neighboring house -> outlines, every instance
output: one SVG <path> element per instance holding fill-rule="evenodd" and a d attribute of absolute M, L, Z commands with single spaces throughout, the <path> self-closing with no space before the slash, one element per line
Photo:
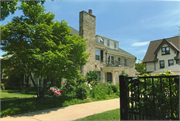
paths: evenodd
<path fill-rule="evenodd" d="M 157 73 L 163 72 L 163 70 L 167 70 L 171 69 L 172 72 L 176 72 L 174 73 L 177 74 L 179 73 L 175 73 L 178 72 L 177 68 L 180 68 L 179 62 L 180 56 L 180 37 L 178 36 L 170 38 L 169 38 L 153 41 L 150 42 L 148 49 L 144 58 L 143 61 L 146 65 L 146 72 L 154 74 Z M 171 68 L 168 66 L 172 66 Z M 176 66 L 173 66 L 174 65 Z"/>
<path fill-rule="evenodd" d="M 82 76 L 86 76 L 87 72 L 96 70 L 97 71 L 99 75 L 99 79 L 103 82 L 110 82 L 117 83 L 119 80 L 119 75 L 120 75 L 122 71 L 124 71 L 130 76 L 135 76 L 135 59 L 136 57 L 129 53 L 119 48 L 119 41 L 107 38 L 103 36 L 97 35 L 95 35 L 95 27 L 96 20 L 94 15 L 92 15 L 92 11 L 90 10 L 89 9 L 89 13 L 85 11 L 81 11 L 80 14 L 79 19 L 80 17 L 79 24 L 79 31 L 71 27 L 70 27 L 72 31 L 71 31 L 70 35 L 76 34 L 82 37 L 83 38 L 87 38 L 88 40 L 86 41 L 88 45 L 87 44 L 87 48 L 86 53 L 91 53 L 90 57 L 88 59 L 89 62 L 85 65 L 80 68 Z M 29 78 L 25 76 L 24 77 L 23 82 L 24 84 L 33 85 Z M 36 81 L 36 84 L 41 85 L 44 83 Z"/>

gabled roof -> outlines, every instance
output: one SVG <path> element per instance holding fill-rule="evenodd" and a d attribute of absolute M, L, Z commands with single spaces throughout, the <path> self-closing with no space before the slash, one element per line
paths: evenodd
<path fill-rule="evenodd" d="M 151 41 L 149 45 L 148 49 L 145 56 L 143 60 L 144 63 L 149 62 L 154 62 L 155 60 L 156 55 L 158 48 L 160 48 L 163 43 L 163 41 L 164 40 L 164 42 L 168 42 L 166 43 L 168 44 L 174 49 L 177 51 L 180 51 L 180 36 L 175 36 L 177 37 L 173 37 L 164 39 L 159 40 Z M 179 58 L 180 56 L 179 52 L 177 58 Z"/>
<path fill-rule="evenodd" d="M 79 35 L 79 31 L 75 29 L 70 26 L 69 26 L 71 29 L 71 33 L 69 34 L 73 35 L 74 34 Z"/>

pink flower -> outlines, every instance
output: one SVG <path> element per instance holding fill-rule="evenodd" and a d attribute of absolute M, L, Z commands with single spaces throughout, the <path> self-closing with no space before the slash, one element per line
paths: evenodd
<path fill-rule="evenodd" d="M 64 90 L 59 91 L 62 93 L 63 91 Z"/>

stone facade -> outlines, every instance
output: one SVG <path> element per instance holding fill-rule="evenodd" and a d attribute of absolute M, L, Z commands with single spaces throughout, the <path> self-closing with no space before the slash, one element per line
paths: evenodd
<path fill-rule="evenodd" d="M 89 62 L 81 68 L 81 72 L 83 76 L 86 76 L 87 72 L 95 70 L 99 72 L 100 72 L 101 80 L 101 81 L 106 82 L 107 82 L 107 77 L 108 79 L 112 78 L 112 80 L 110 80 L 114 83 L 117 83 L 119 79 L 119 75 L 120 75 L 122 71 L 124 71 L 130 76 L 135 76 L 135 56 L 128 54 L 128 53 L 119 49 L 119 42 L 114 40 L 103 37 L 104 43 L 102 44 L 98 43 L 99 39 L 103 36 L 95 35 L 96 17 L 90 12 L 82 11 L 80 12 L 79 21 L 79 35 L 80 37 L 88 39 L 87 42 L 87 48 L 86 52 L 91 54 L 89 58 L 88 59 Z M 113 66 L 111 67 L 107 66 L 107 62 L 108 60 L 107 56 L 109 55 L 114 57 L 114 62 L 118 62 L 118 58 L 120 58 L 121 59 L 120 66 Z M 100 55 L 103 55 L 103 59 L 99 60 L 96 60 L 96 52 L 95 54 L 96 49 L 100 50 Z M 110 44 L 109 47 L 112 50 L 109 50 L 107 48 L 107 42 L 108 40 Z M 127 61 L 127 65 L 125 68 L 124 63 L 124 59 L 128 60 Z M 110 75 L 112 76 L 108 77 L 106 76 L 110 74 L 108 73 L 112 73 Z M 114 49 L 114 43 L 116 43 L 116 47 Z M 116 50 L 116 52 L 113 51 Z"/>

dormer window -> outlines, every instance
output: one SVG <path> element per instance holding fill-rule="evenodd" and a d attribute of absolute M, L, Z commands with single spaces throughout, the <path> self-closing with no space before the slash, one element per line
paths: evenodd
<path fill-rule="evenodd" d="M 100 42 L 103 46 L 104 44 L 104 39 L 102 38 L 100 38 Z"/>
<path fill-rule="evenodd" d="M 116 42 L 114 42 L 114 48 L 116 48 Z"/>
<path fill-rule="evenodd" d="M 162 55 L 169 54 L 170 54 L 170 48 L 168 47 L 162 47 L 161 51 L 162 49 Z"/>
<path fill-rule="evenodd" d="M 110 45 L 109 40 L 107 40 L 107 45 L 109 48 Z"/>

